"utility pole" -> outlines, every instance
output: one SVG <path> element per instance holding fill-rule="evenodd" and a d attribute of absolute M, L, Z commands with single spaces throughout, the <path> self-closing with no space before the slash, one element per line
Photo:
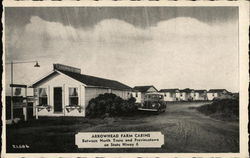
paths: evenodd
<path fill-rule="evenodd" d="M 13 111 L 14 107 L 13 94 L 13 88 L 11 85 L 11 122 L 12 124 L 14 120 L 13 115 L 13 113 L 14 109 Z M 11 83 L 13 86 L 13 61 L 11 61 Z"/>

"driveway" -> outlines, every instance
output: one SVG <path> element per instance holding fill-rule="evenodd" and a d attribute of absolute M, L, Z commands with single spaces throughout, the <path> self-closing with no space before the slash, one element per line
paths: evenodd
<path fill-rule="evenodd" d="M 168 105 L 167 112 L 158 115 L 148 112 L 142 112 L 135 116 L 131 117 L 126 117 L 97 119 L 79 118 L 44 118 L 37 120 L 31 120 L 30 122 L 14 127 L 7 127 L 7 142 L 8 152 L 55 152 L 106 152 L 142 152 L 153 153 L 157 152 L 178 153 L 186 153 L 195 152 L 199 153 L 210 152 L 214 153 L 221 152 L 239 152 L 239 126 L 238 122 L 228 122 L 216 120 L 208 117 L 198 112 L 194 109 L 189 107 L 197 107 L 206 103 L 172 103 Z M 79 132 L 117 132 L 120 131 L 160 131 L 165 137 L 165 144 L 160 148 L 145 149 L 147 148 L 132 149 L 128 148 L 124 149 L 78 149 L 75 145 L 74 135 Z M 29 146 L 28 148 L 20 149 L 13 148 L 13 145 L 25 145 Z"/>

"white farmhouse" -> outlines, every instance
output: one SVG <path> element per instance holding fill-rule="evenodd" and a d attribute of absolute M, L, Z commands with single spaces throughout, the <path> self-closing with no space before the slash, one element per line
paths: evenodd
<path fill-rule="evenodd" d="M 128 86 L 117 81 L 96 77 L 82 74 L 80 69 L 60 64 L 54 64 L 54 68 L 53 71 L 33 84 L 32 87 L 34 88 L 35 108 L 36 115 L 41 116 L 76 116 L 85 117 L 85 110 L 88 104 L 91 99 L 96 97 L 101 94 L 108 93 L 112 93 L 117 95 L 125 99 L 131 98 L 132 89 Z"/>
<path fill-rule="evenodd" d="M 229 92 L 225 89 L 211 89 L 207 92 L 207 96 L 208 100 L 221 99 L 226 98 L 230 98 L 233 97 L 229 94 L 231 93 Z"/>
<path fill-rule="evenodd" d="M 158 92 L 164 96 L 164 101 L 178 101 L 179 99 L 179 89 L 162 89 Z"/>
<path fill-rule="evenodd" d="M 183 101 L 190 101 L 194 100 L 194 90 L 192 89 L 187 88 L 185 89 L 179 90 L 180 95 L 180 99 L 178 100 Z"/>
<path fill-rule="evenodd" d="M 141 103 L 142 101 L 142 96 L 141 98 L 142 93 L 140 91 L 136 90 L 133 89 L 132 94 L 132 98 L 133 96 L 136 100 L 136 103 Z"/>
<path fill-rule="evenodd" d="M 136 103 L 142 103 L 144 100 L 144 95 L 147 93 L 151 93 L 158 92 L 158 90 L 152 85 L 148 85 L 150 86 L 136 86 L 133 88 L 133 92 L 132 95 L 135 99 L 136 97 Z"/>
<path fill-rule="evenodd" d="M 194 100 L 199 101 L 207 100 L 207 90 L 194 90 Z"/>

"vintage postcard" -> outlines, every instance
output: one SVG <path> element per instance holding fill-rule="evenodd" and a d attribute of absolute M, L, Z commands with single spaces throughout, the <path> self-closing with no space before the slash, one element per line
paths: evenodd
<path fill-rule="evenodd" d="M 244 158 L 248 157 L 248 85 L 249 81 L 248 66 L 248 46 L 249 4 L 245 2 L 120 2 L 105 1 L 93 2 L 74 1 L 56 2 L 45 2 L 25 1 L 19 2 L 3 1 L 3 63 L 2 119 L 3 123 L 2 138 L 2 158 L 21 157 L 153 157 L 226 157 Z"/>

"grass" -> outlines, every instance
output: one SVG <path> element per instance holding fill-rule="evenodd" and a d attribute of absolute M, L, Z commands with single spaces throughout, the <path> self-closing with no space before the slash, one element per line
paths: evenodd
<path fill-rule="evenodd" d="M 194 110 L 187 108 L 190 106 L 202 105 L 188 103 L 186 107 L 184 104 L 177 104 L 169 105 L 166 112 L 158 115 L 153 113 L 145 112 L 138 113 L 137 115 L 128 117 L 85 118 L 67 117 L 56 117 L 40 118 L 37 120 L 31 120 L 14 125 L 8 126 L 6 130 L 7 136 L 7 153 L 78 153 L 110 153 L 115 152 L 122 153 L 126 152 L 137 153 L 169 153 L 178 152 L 176 153 L 193 152 L 201 153 L 210 152 L 239 152 L 239 127 L 238 123 L 232 123 L 214 120 L 207 117 Z M 136 148 L 132 149 L 126 148 L 121 149 L 113 148 L 105 149 L 101 148 L 97 149 L 79 149 L 75 144 L 75 135 L 79 132 L 121 132 L 150 131 L 158 131 L 165 135 L 164 145 L 160 148 Z M 16 149 L 11 146 L 14 145 L 28 145 L 29 149 Z"/>
<path fill-rule="evenodd" d="M 136 131 L 146 131 L 159 130 L 153 126 L 149 125 L 139 125 L 144 121 L 138 121 L 134 118 L 130 118 L 131 120 L 122 121 L 125 118 L 107 118 L 103 119 L 99 118 L 92 119 L 86 118 L 73 118 L 75 117 L 65 118 L 62 117 L 58 118 L 53 118 L 39 118 L 39 120 L 30 120 L 27 122 L 21 122 L 17 124 L 7 126 L 7 152 L 13 153 L 26 152 L 38 153 L 49 152 L 47 153 L 54 152 L 62 153 L 69 152 L 95 152 L 99 149 L 78 149 L 75 143 L 75 134 L 81 131 L 102 132 L 108 132 L 113 131 L 113 132 Z M 27 145 L 31 148 L 27 149 L 13 149 L 11 145 Z M 124 122 L 125 124 L 129 124 L 136 125 L 130 127 L 120 126 L 121 122 Z M 145 117 L 147 115 L 141 114 Z"/>
<path fill-rule="evenodd" d="M 226 99 L 222 100 L 219 100 L 215 101 L 211 104 L 207 104 L 196 108 L 198 111 L 213 118 L 220 120 L 227 121 L 238 121 L 239 119 L 239 100 L 237 99 Z"/>

